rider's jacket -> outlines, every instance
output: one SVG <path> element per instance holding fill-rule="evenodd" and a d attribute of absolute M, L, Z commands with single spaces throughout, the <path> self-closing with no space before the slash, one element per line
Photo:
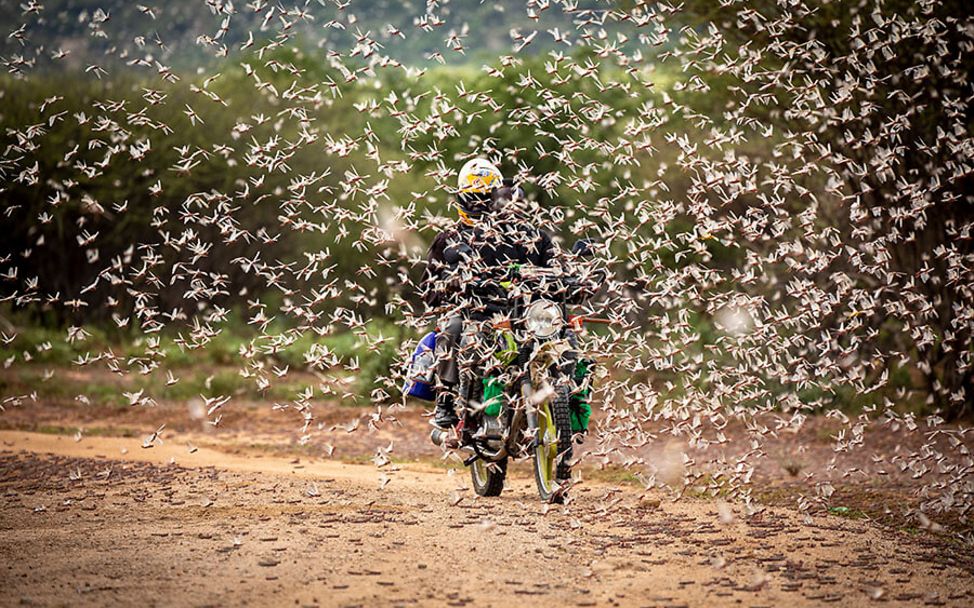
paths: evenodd
<path fill-rule="evenodd" d="M 482 222 L 472 226 L 459 222 L 453 227 L 438 234 L 430 246 L 421 292 L 426 303 L 430 307 L 456 303 L 457 296 L 462 293 L 464 269 L 448 262 L 445 255 L 448 249 L 467 244 L 472 252 L 473 264 L 482 269 L 489 269 L 506 266 L 513 263 L 548 267 L 553 258 L 555 249 L 551 236 L 545 231 L 517 219 L 496 219 L 492 221 Z"/>

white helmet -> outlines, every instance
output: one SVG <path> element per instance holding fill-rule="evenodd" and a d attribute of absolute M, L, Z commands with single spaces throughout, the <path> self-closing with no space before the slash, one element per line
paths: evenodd
<path fill-rule="evenodd" d="M 465 163 L 458 174 L 458 194 L 469 193 L 488 193 L 493 189 L 501 187 L 503 181 L 503 177 L 499 169 L 493 164 L 483 158 L 474 158 Z"/>

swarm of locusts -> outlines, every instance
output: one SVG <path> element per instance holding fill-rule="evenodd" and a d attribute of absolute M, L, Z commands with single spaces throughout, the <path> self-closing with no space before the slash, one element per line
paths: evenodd
<path fill-rule="evenodd" d="M 72 364 L 179 383 L 166 364 L 166 340 L 191 356 L 236 324 L 248 329 L 233 365 L 261 391 L 297 371 L 316 374 L 316 385 L 266 405 L 294 415 L 302 442 L 323 441 L 336 427 L 321 420 L 323 411 L 349 399 L 369 400 L 369 414 L 337 428 L 341 433 L 393 428 L 403 407 L 403 363 L 431 320 L 418 294 L 428 247 L 436 233 L 455 222 L 456 170 L 470 158 L 488 158 L 527 193 L 522 208 L 565 249 L 578 236 L 593 243 L 592 264 L 607 276 L 588 309 L 612 322 L 579 335 L 594 359 L 592 425 L 575 458 L 584 465 L 625 467 L 643 485 L 681 497 L 691 488 L 752 504 L 756 473 L 774 457 L 765 446 L 787 444 L 812 421 L 826 421 L 831 458 L 821 470 L 795 475 L 805 486 L 797 507 L 811 512 L 828 504 L 837 485 L 910 478 L 918 501 L 911 515 L 928 527 L 944 517 L 970 523 L 974 490 L 971 419 L 974 401 L 974 103 L 974 21 L 962 2 L 874 0 L 562 1 L 384 3 L 361 0 L 111 3 L 95 10 L 66 1 L 32 0 L 4 9 L 2 101 L 0 311 L 63 323 L 62 340 L 76 348 L 90 340 L 93 324 L 106 323 L 140 337 L 137 355 L 94 345 Z M 234 394 L 206 397 L 205 414 L 215 426 L 234 405 Z M 345 358 L 327 345 L 333 335 L 353 335 L 363 354 Z M 1 394 L 0 409 L 32 408 L 36 394 Z M 363 397 L 355 382 L 374 358 L 383 362 Z M 125 394 L 131 407 L 153 407 L 159 398 L 148 390 Z M 7 369 L 31 365 L 38 353 L 23 349 L 2 362 Z M 284 365 L 277 354 L 298 344 L 302 365 Z M 16 328 L 3 326 L 3 343 L 17 345 Z M 871 439 L 905 437 L 877 451 Z M 382 446 L 376 457 L 385 464 L 394 446 Z"/>

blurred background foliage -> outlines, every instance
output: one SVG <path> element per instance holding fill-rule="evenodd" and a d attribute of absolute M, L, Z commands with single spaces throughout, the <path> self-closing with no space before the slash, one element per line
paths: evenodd
<path fill-rule="evenodd" d="M 3 166 L 1 259 L 17 259 L 22 277 L 35 277 L 61 301 L 0 308 L 1 322 L 20 336 L 1 352 L 5 360 L 31 352 L 34 361 L 69 361 L 104 343 L 146 352 L 138 321 L 127 320 L 136 298 L 148 298 L 173 320 L 208 314 L 222 333 L 202 348 L 214 362 L 229 361 L 253 338 L 254 308 L 265 310 L 280 343 L 258 345 L 278 362 L 302 367 L 315 332 L 279 311 L 337 279 L 341 294 L 329 300 L 323 316 L 349 311 L 364 322 L 361 329 L 325 333 L 323 339 L 342 360 L 360 358 L 361 394 L 377 389 L 403 337 L 400 302 L 417 303 L 403 278 L 417 279 L 426 245 L 452 215 L 447 185 L 461 162 L 475 153 L 488 154 L 531 186 L 528 193 L 553 215 L 563 240 L 585 235 L 583 220 L 598 221 L 608 211 L 650 239 L 664 230 L 672 242 L 698 241 L 699 227 L 685 201 L 694 194 L 690 173 L 680 170 L 685 153 L 669 139 L 680 136 L 703 154 L 715 154 L 702 144 L 715 135 L 692 118 L 695 111 L 726 127 L 724 109 L 750 91 L 714 75 L 689 88 L 680 62 L 659 60 L 679 37 L 703 35 L 712 23 L 731 26 L 732 10 L 704 0 L 688 0 L 673 18 L 689 29 L 664 33 L 661 43 L 635 67 L 557 44 L 544 35 L 512 61 L 501 56 L 510 51 L 511 29 L 534 30 L 520 2 L 453 1 L 438 13 L 447 23 L 429 33 L 413 27 L 423 14 L 421 2 L 358 2 L 356 28 L 339 29 L 326 25 L 339 14 L 332 3 L 311 3 L 309 20 L 290 15 L 297 27 L 288 43 L 265 52 L 231 50 L 221 61 L 193 41 L 216 34 L 223 19 L 190 0 L 168 2 L 159 21 L 132 3 L 91 0 L 48 0 L 45 20 L 32 29 L 32 44 L 71 51 L 67 62 L 41 66 L 26 79 L 18 77 L 16 39 L 1 46 L 9 74 L 0 78 L 0 147 L 37 158 L 36 181 L 12 180 L 14 166 Z M 568 173 L 554 151 L 575 135 L 550 118 L 536 123 L 533 133 L 505 119 L 528 116 L 540 104 L 556 104 L 565 118 L 590 113 L 588 138 L 616 143 L 634 123 L 668 112 L 628 165 L 589 150 L 575 154 L 576 161 L 593 164 L 584 179 L 539 188 L 538 177 Z M 932 389 L 934 383 L 971 387 L 970 372 L 956 371 L 956 353 L 934 351 L 922 357 L 893 323 L 877 318 L 880 345 L 915 357 L 916 368 L 896 369 L 885 396 L 904 388 Z M 138 269 L 147 243 L 156 244 L 168 270 L 191 259 L 196 270 L 225 283 L 224 295 L 204 303 L 186 299 L 189 278 L 127 272 L 125 290 L 95 276 L 115 258 Z M 732 151 L 752 164 L 793 162 L 784 153 L 790 128 L 808 128 L 780 99 L 754 105 L 752 116 L 775 127 L 766 141 L 743 143 Z M 383 70 L 373 73 L 353 56 L 344 65 L 364 72 L 353 84 L 328 54 L 355 47 L 355 30 L 373 32 L 385 44 L 382 53 L 423 71 Z M 279 291 L 240 260 L 260 259 L 279 269 L 308 263 L 309 256 L 327 250 L 337 267 Z M 709 238 L 688 257 L 724 269 L 737 267 L 750 248 L 767 248 L 791 236 L 767 233 L 753 243 L 727 243 Z M 850 42 L 830 37 L 837 21 L 856 19 L 860 2 L 826 2 L 803 35 L 826 43 L 839 56 Z M 377 156 L 388 168 L 388 189 L 377 197 L 342 192 L 341 181 Z M 653 268 L 628 261 L 626 242 L 611 245 L 617 277 L 632 288 L 632 298 L 653 287 Z M 194 247 L 168 248 L 160 238 L 180 224 L 193 232 L 187 244 L 219 243 L 231 228 L 266 232 L 267 240 L 240 239 L 194 254 Z M 633 183 L 661 201 L 672 201 L 676 213 L 666 217 L 640 217 L 617 194 Z M 332 200 L 349 212 L 345 224 L 361 232 L 381 228 L 405 233 L 362 247 L 314 203 Z M 577 65 L 596 65 L 604 83 L 626 82 L 626 69 L 638 69 L 648 88 L 600 87 L 557 62 L 557 53 L 569 54 Z M 250 29 L 274 37 L 251 11 L 241 11 L 220 43 L 237 50 Z M 912 99 L 929 117 L 914 137 L 924 139 L 936 130 L 944 107 L 920 88 Z M 715 340 L 711 310 L 693 309 L 694 352 L 701 352 Z M 957 217 L 935 218 L 923 238 L 928 251 L 943 237 L 943 224 L 971 217 L 970 200 L 953 208 Z M 576 17 L 554 15 L 545 25 L 571 31 L 579 19 L 597 19 L 605 3 L 583 2 Z M 606 24 L 606 43 L 630 52 L 638 34 L 625 24 Z M 191 364 L 179 334 L 166 330 L 161 347 L 172 365 Z M 437 57 L 448 29 L 463 33 L 464 52 L 442 65 Z M 402 121 L 389 115 L 394 98 L 420 134 L 408 148 L 401 145 Z M 882 205 L 894 198 L 887 185 L 865 177 L 866 204 Z M 73 348 L 56 339 L 69 326 L 85 326 L 95 341 Z M 904 246 L 895 262 L 903 272 L 915 273 L 930 260 Z M 454 134 L 432 129 L 424 118 L 444 107 L 456 118 Z M 205 220 L 214 205 L 237 206 L 234 228 Z M 830 225 L 846 235 L 854 228 L 839 203 L 822 196 L 822 204 L 835 206 Z M 851 406 L 863 402 L 862 395 L 810 395 L 801 400 Z M 719 214 L 742 214 L 760 206 L 757 195 L 742 196 Z M 419 226 L 397 225 L 394 207 L 415 204 Z M 240 160 L 279 152 L 285 160 L 270 169 Z M 672 268 L 682 263 L 671 249 L 659 249 L 653 263 Z M 948 331 L 950 299 L 946 291 L 930 295 L 943 308 L 941 331 Z M 41 119 L 40 108 L 57 96 L 58 121 Z M 0 18 L 13 24 L 20 17 L 15 2 L 0 6 Z M 965 13 L 965 2 L 942 2 L 944 18 Z M 115 298 L 114 306 L 68 306 L 83 293 L 90 303 Z M 128 36 L 135 23 L 157 32 L 157 39 Z M 822 144 L 838 146 L 839 129 L 818 132 Z M 883 11 L 915 11 L 912 2 L 886 2 Z M 776 268 L 767 268 L 768 280 L 752 286 L 757 296 L 772 283 Z M 762 0 L 757 8 L 765 15 L 788 9 Z M 183 146 L 199 153 L 193 166 L 181 162 Z M 796 192 L 784 192 L 799 213 L 807 204 Z M 892 74 L 914 59 L 903 53 L 900 64 L 879 66 Z M 822 178 L 810 176 L 806 189 L 823 191 Z M 91 61 L 106 69 L 98 78 L 84 70 Z M 728 47 L 766 42 L 741 36 Z M 390 25 L 410 34 L 404 42 L 390 32 Z M 673 114 L 666 99 L 689 109 Z M 376 346 L 374 334 L 394 338 Z M 282 209 L 288 209 L 289 227 L 281 224 Z M 85 232 L 98 237 L 89 243 L 77 237 Z M 859 124 L 864 131 L 876 126 L 867 119 Z M 132 65 L 139 57 L 154 69 Z M 722 26 L 724 36 L 743 30 Z M 894 98 L 886 111 L 900 111 Z M 958 93 L 945 81 L 944 94 Z M 839 150 L 856 159 L 859 150 Z M 652 315 L 637 321 L 654 326 Z M 769 59 L 764 69 L 781 68 Z M 969 177 L 960 186 L 972 192 Z"/>

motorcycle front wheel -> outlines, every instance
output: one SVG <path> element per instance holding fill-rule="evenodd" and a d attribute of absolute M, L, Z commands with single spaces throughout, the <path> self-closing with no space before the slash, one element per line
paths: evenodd
<path fill-rule="evenodd" d="M 499 496 L 503 489 L 506 476 L 508 459 L 506 457 L 499 461 L 490 463 L 479 458 L 472 463 L 470 467 L 472 481 L 474 489 L 477 495 L 485 497 L 492 497 Z"/>
<path fill-rule="evenodd" d="M 538 405 L 538 423 L 537 438 L 534 457 L 534 466 L 536 483 L 541 500 L 546 502 L 563 503 L 565 498 L 565 484 L 570 478 L 570 462 L 572 450 L 572 436 L 569 405 L 570 392 L 567 386 L 558 386 L 553 396 Z"/>

